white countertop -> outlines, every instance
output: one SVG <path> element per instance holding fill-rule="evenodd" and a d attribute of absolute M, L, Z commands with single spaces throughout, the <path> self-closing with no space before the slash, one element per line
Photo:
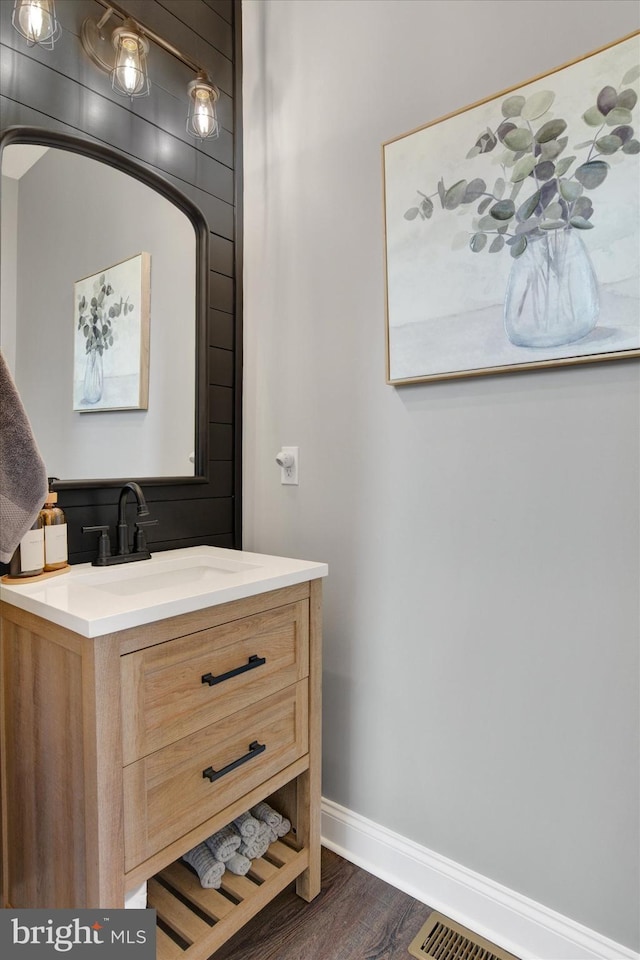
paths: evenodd
<path fill-rule="evenodd" d="M 199 546 L 157 553 L 149 560 L 137 561 L 105 567 L 96 567 L 89 564 L 74 565 L 65 573 L 47 580 L 19 585 L 0 583 L 0 599 L 15 606 L 90 638 L 148 623 L 326 576 L 328 572 L 327 564 L 206 546 Z"/>

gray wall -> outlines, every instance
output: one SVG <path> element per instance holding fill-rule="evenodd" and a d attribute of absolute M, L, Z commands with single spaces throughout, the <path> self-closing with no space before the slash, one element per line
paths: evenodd
<path fill-rule="evenodd" d="M 245 547 L 326 561 L 324 795 L 623 944 L 638 949 L 639 803 L 638 593 L 640 396 L 638 363 L 621 362 L 393 389 L 385 384 L 383 231 L 380 150 L 381 142 L 566 62 L 638 28 L 638 4 L 621 0 L 501 2 L 497 0 L 338 2 L 331 0 L 245 0 L 244 13 L 245 190 Z M 281 443 L 300 445 L 300 487 L 281 486 L 274 457 Z"/>
<path fill-rule="evenodd" d="M 119 476 L 193 476 L 189 455 L 194 451 L 195 341 L 195 232 L 185 214 L 146 185 L 105 164 L 61 150 L 49 149 L 19 181 L 18 224 L 18 265 L 16 382 L 49 473 L 61 479 Z M 74 297 L 74 282 L 144 251 L 151 256 L 149 395 L 148 410 L 83 414 L 73 410 L 73 368 L 77 313 Z M 103 358 L 108 377 L 110 351 Z"/>

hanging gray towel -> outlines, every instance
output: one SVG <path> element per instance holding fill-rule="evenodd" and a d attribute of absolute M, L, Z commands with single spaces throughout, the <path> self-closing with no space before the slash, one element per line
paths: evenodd
<path fill-rule="evenodd" d="M 38 449 L 27 415 L 4 357 L 0 351 L 0 562 L 8 563 L 24 534 L 29 530 L 43 505 L 48 489 L 46 468 Z"/>

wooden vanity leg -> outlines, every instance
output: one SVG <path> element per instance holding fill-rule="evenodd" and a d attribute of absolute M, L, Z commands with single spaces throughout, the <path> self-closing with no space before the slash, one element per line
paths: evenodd
<path fill-rule="evenodd" d="M 317 896 L 321 887 L 321 760 L 322 704 L 322 581 L 318 579 L 310 582 L 309 638 L 310 644 L 309 685 L 309 769 L 298 778 L 297 801 L 297 813 L 298 835 L 309 852 L 309 866 L 296 881 L 296 893 L 308 902 Z"/>

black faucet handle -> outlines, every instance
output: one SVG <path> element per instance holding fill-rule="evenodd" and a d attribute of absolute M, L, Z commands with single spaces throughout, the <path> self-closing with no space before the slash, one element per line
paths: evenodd
<path fill-rule="evenodd" d="M 157 519 L 151 519 L 153 520 L 139 521 L 135 522 L 134 547 L 134 553 L 143 552 L 148 550 L 146 541 L 144 528 L 150 526 L 159 524 Z"/>
<path fill-rule="evenodd" d="M 97 525 L 95 526 L 82 526 L 82 532 L 85 533 L 98 532 L 101 534 L 98 540 L 98 560 L 107 558 L 111 556 L 111 544 L 109 536 L 109 525 Z"/>

